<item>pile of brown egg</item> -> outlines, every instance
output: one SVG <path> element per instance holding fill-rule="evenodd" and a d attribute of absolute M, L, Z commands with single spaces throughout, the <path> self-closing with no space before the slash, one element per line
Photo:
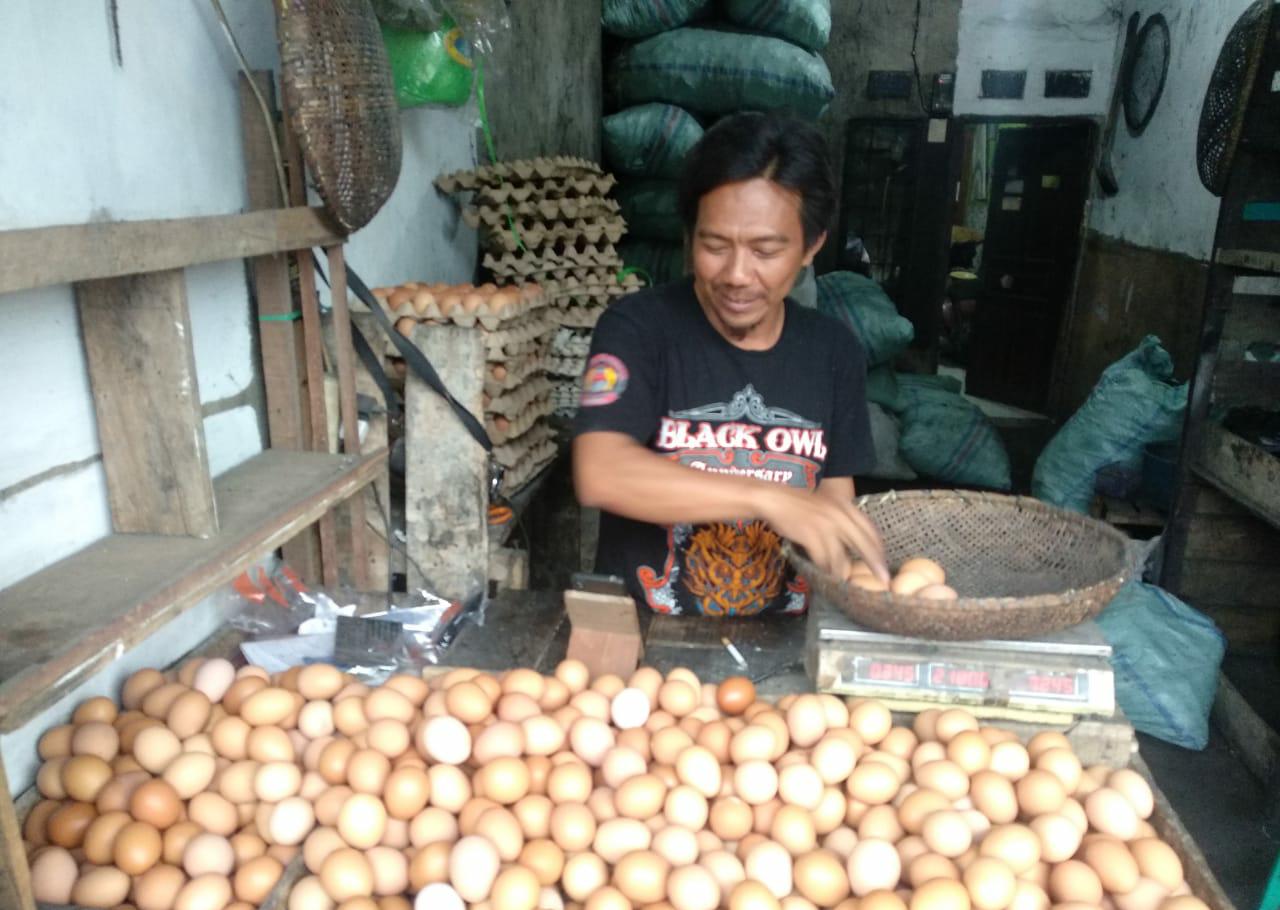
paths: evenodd
<path fill-rule="evenodd" d="M 399 674 L 373 689 L 322 663 L 276 675 L 215 659 L 189 662 L 174 677 L 145 669 L 127 679 L 119 710 L 109 699 L 91 699 L 40 740 L 39 801 L 23 824 L 36 898 L 54 904 L 158 910 L 249 910 L 262 906 L 293 865 L 303 867 L 280 905 L 291 910 L 719 910 L 1207 910 L 1187 888 L 1178 854 L 1151 827 L 1153 790 L 1134 770 L 1082 766 L 1063 734 L 1043 731 L 1026 743 L 960 709 L 926 711 L 899 727 L 881 702 L 805 694 L 766 703 L 743 677 L 705 685 L 688 668 L 591 679 L 583 663 L 565 660 L 550 677 L 524 668 L 496 674 L 460 669 L 425 679 Z"/>

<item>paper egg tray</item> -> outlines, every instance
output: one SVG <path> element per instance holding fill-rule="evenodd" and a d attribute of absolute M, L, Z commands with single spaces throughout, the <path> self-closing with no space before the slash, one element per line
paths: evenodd
<path fill-rule="evenodd" d="M 538 248 L 560 244 L 616 244 L 626 233 L 625 223 L 620 218 L 609 221 L 602 220 L 595 222 L 578 221 L 572 224 L 549 224 L 533 221 L 523 221 L 486 227 L 483 240 L 487 250 L 513 252 L 525 248 Z"/>
<path fill-rule="evenodd" d="M 521 414 L 524 409 L 537 400 L 546 396 L 551 391 L 551 382 L 542 373 L 532 377 L 526 382 L 491 399 L 486 408 L 487 413 L 503 416 L 512 419 Z"/>
<path fill-rule="evenodd" d="M 492 227 L 507 223 L 508 219 L 535 219 L 544 222 L 571 222 L 575 220 L 607 219 L 618 216 L 621 210 L 620 202 L 603 196 L 585 196 L 581 197 L 553 199 L 531 199 L 499 206 L 485 206 L 469 205 L 462 208 L 463 222 L 473 229 L 483 225 Z"/>
<path fill-rule="evenodd" d="M 611 174 L 556 177 L 524 183 L 506 183 L 475 188 L 473 201 L 476 206 L 499 208 L 531 200 L 577 199 L 607 195 L 616 184 L 616 178 Z"/>
<path fill-rule="evenodd" d="M 555 431 L 544 421 L 539 421 L 523 434 L 493 448 L 493 456 L 497 463 L 508 469 L 515 467 L 535 449 L 548 442 L 554 445 Z"/>
<path fill-rule="evenodd" d="M 540 444 L 529 452 L 526 457 L 506 472 L 501 489 L 508 496 L 518 490 L 530 481 L 547 465 L 554 459 L 558 449 L 555 441 L 548 441 Z"/>
<path fill-rule="evenodd" d="M 450 194 L 504 182 L 521 183 L 567 175 L 590 175 L 603 173 L 598 164 L 583 158 L 562 155 L 502 162 L 447 174 L 436 179 L 435 184 L 443 192 Z"/>
<path fill-rule="evenodd" d="M 374 293 L 394 319 L 411 318 L 436 324 L 451 323 L 466 327 L 480 326 L 492 331 L 504 325 L 517 322 L 550 303 L 549 298 L 538 285 L 530 283 L 501 287 L 489 293 L 473 286 L 450 286 L 447 291 L 433 291 L 420 283 L 390 289 L 384 288 L 375 289 Z"/>
<path fill-rule="evenodd" d="M 490 399 L 498 397 L 509 391 L 518 387 L 545 369 L 545 358 L 532 353 L 488 364 L 488 370 L 484 384 L 484 392 Z M 501 373 L 500 379 L 495 373 Z"/>
<path fill-rule="evenodd" d="M 581 387 L 579 379 L 559 381 L 553 390 L 552 399 L 554 407 L 554 413 L 558 416 L 571 416 L 578 411 L 581 394 Z"/>
<path fill-rule="evenodd" d="M 525 279 L 559 269 L 565 269 L 565 275 L 582 267 L 620 269 L 623 261 L 612 243 L 604 244 L 586 244 L 580 248 L 571 246 L 562 250 L 547 248 L 536 253 L 528 252 L 504 252 L 500 256 L 488 251 L 483 258 L 484 267 L 499 276 Z"/>
<path fill-rule="evenodd" d="M 589 352 L 590 346 L 590 334 L 568 328 L 560 328 L 552 338 L 549 350 L 549 356 L 585 358 Z"/>
<path fill-rule="evenodd" d="M 581 356 L 566 356 L 548 355 L 545 369 L 547 374 L 555 377 L 568 378 L 580 377 L 585 368 L 586 358 Z"/>
<path fill-rule="evenodd" d="M 530 403 L 523 412 L 512 418 L 506 418 L 506 426 L 500 426 L 499 421 L 503 416 L 486 413 L 485 418 L 486 429 L 495 445 L 500 445 L 525 433 L 539 421 L 551 413 L 550 389 L 544 398 Z"/>

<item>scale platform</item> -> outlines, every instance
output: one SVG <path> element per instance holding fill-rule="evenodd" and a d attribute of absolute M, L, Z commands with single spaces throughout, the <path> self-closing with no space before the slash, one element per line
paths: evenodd
<path fill-rule="evenodd" d="M 1069 723 L 1082 717 L 1111 718 L 1116 712 L 1114 677 L 1111 662 L 1112 650 L 1093 621 L 1035 639 L 956 641 L 925 640 L 870 631 L 853 623 L 839 610 L 815 596 L 811 603 L 806 642 L 806 667 L 818 691 L 842 695 L 880 698 L 896 710 L 917 711 L 942 704 L 966 707 L 978 716 L 1046 723 Z"/>

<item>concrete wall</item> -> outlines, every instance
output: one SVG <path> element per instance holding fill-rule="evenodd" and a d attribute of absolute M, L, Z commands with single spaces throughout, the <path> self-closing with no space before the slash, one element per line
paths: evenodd
<path fill-rule="evenodd" d="M 1121 118 L 1116 130 L 1111 159 L 1120 189 L 1114 197 L 1095 195 L 1090 204 L 1089 225 L 1073 317 L 1068 328 L 1064 366 L 1055 398 L 1055 412 L 1067 415 L 1082 403 L 1103 368 L 1151 332 L 1160 336 L 1173 355 L 1178 378 L 1187 379 L 1194 365 L 1204 301 L 1204 289 L 1219 203 L 1200 183 L 1196 167 L 1196 137 L 1204 92 L 1223 40 L 1250 0 L 1225 0 L 1211 5 L 1193 0 L 1126 0 L 1123 21 L 1136 11 L 1144 20 L 1158 12 L 1168 20 L 1172 47 L 1165 88 L 1151 121 L 1141 136 L 1132 135 Z"/>
<path fill-rule="evenodd" d="M 964 0 L 959 19 L 959 55 L 957 68 L 955 114 L 1014 117 L 1106 116 L 1117 62 L 1117 42 L 1121 36 L 1119 2 L 1113 0 L 985 0 Z M 1045 70 L 1082 70 L 1093 72 L 1089 96 L 1081 99 L 1045 98 L 1044 94 Z M 983 69 L 1027 70 L 1024 98 L 1016 100 L 982 98 L 981 81 Z"/>

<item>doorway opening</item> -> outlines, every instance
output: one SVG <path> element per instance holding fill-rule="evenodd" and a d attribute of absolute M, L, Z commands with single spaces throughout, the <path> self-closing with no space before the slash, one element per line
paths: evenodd
<path fill-rule="evenodd" d="M 1040 414 L 1046 410 L 1064 317 L 1071 300 L 1088 189 L 1095 127 L 1088 121 L 999 121 L 966 123 L 963 130 L 959 182 L 952 206 L 947 288 L 943 303 L 939 346 L 940 370 L 961 377 L 967 394 Z"/>

